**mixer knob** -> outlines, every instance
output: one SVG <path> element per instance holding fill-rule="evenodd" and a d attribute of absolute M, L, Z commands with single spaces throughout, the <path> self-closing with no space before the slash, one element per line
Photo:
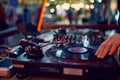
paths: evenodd
<path fill-rule="evenodd" d="M 52 40 L 57 41 L 58 39 L 58 34 L 55 34 L 54 37 L 54 39 Z"/>
<path fill-rule="evenodd" d="M 29 41 L 33 40 L 34 38 L 35 37 L 28 35 L 30 36 L 26 36 L 25 39 Z"/>
<path fill-rule="evenodd" d="M 36 59 L 41 58 L 44 56 L 41 49 L 39 47 L 33 46 L 29 46 L 25 48 L 25 51 L 28 57 L 28 58 L 32 59 Z"/>
<path fill-rule="evenodd" d="M 59 34 L 63 34 L 66 35 L 66 29 L 64 28 L 59 28 L 58 31 Z"/>
<path fill-rule="evenodd" d="M 104 40 L 103 36 L 102 38 L 101 35 L 99 35 L 97 36 L 96 45 L 100 45 Z"/>
<path fill-rule="evenodd" d="M 59 35 L 59 39 L 57 40 L 62 40 L 63 36 L 64 35 Z"/>
<path fill-rule="evenodd" d="M 26 53 L 30 53 L 32 49 L 31 46 L 27 46 L 29 47 L 25 47 L 25 51 Z"/>

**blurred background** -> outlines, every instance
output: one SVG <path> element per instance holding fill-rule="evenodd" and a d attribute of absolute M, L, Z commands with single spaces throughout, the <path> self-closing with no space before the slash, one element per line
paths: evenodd
<path fill-rule="evenodd" d="M 46 4 L 45 12 L 43 20 L 43 24 L 77 24 L 81 25 L 82 24 L 116 24 L 117 20 L 117 13 L 118 15 L 117 8 L 117 0 L 48 0 Z M 17 24 L 18 23 L 31 23 L 35 25 L 36 25 L 38 20 L 41 9 L 42 4 L 44 0 L 0 0 L 0 2 L 5 10 L 7 16 L 6 21 L 9 26 L 13 26 Z"/>
<path fill-rule="evenodd" d="M 43 18 L 43 22 L 42 23 L 43 25 L 48 24 L 60 24 L 71 25 L 86 25 L 106 24 L 110 25 L 111 24 L 118 24 L 119 12 L 117 8 L 118 4 L 117 5 L 118 1 L 116 0 L 47 0 L 47 1 Z M 2 8 L 1 12 L 3 10 L 6 12 L 1 14 L 0 13 L 5 21 L 7 27 L 6 28 L 12 28 L 17 26 L 15 25 L 22 24 L 27 24 L 27 26 L 29 26 L 30 31 L 36 29 L 39 19 L 42 7 L 44 0 L 0 0 L 1 6 L 2 4 Z M 13 41 L 15 41 L 17 42 L 16 38 L 19 39 L 17 34 L 17 36 L 13 38 L 14 37 L 7 37 L 7 40 L 5 40 L 4 44 L 10 45 L 9 44 L 15 45 L 13 43 Z M 3 29 L 0 29 L 0 33 L 2 30 Z M 5 28 L 5 26 L 3 27 Z M 33 27 L 34 25 L 34 29 Z M 3 42 L 2 40 L 1 42 Z"/>

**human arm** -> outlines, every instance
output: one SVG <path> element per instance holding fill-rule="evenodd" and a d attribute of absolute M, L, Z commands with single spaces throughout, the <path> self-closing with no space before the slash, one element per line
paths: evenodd
<path fill-rule="evenodd" d="M 112 55 L 117 54 L 118 49 L 120 46 L 120 34 L 116 33 L 110 37 L 107 38 L 99 47 L 95 54 L 98 58 L 103 58 L 107 55 Z"/>

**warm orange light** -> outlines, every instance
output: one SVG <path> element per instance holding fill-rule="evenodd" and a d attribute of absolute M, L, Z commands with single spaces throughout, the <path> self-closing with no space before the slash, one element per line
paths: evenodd
<path fill-rule="evenodd" d="M 40 15 L 38 24 L 37 29 L 38 32 L 40 32 L 42 24 L 44 13 L 45 8 L 46 6 L 47 0 L 44 0 L 42 7 L 42 9 Z"/>
<path fill-rule="evenodd" d="M 111 1 L 110 7 L 112 11 L 113 9 L 113 11 L 117 9 L 117 4 L 116 0 L 115 1 Z"/>
<path fill-rule="evenodd" d="M 22 2 L 22 0 L 18 0 L 18 3 L 21 4 Z"/>

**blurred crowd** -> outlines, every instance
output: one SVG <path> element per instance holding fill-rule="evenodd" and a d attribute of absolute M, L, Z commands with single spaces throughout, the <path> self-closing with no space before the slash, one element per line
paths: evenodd
<path fill-rule="evenodd" d="M 110 20 L 111 25 L 112 24 L 116 24 L 116 20 L 115 17 L 117 13 L 117 11 L 113 11 L 107 12 L 108 11 L 104 9 L 102 4 L 100 4 L 100 6 L 93 7 L 95 8 L 93 9 L 87 10 L 83 8 L 81 8 L 77 10 L 74 8 L 70 6 L 68 10 L 65 10 L 65 9 L 61 7 L 59 8 L 55 8 L 57 6 L 54 6 L 54 8 L 49 7 L 46 7 L 44 16 L 43 20 L 43 24 L 60 24 L 58 23 L 63 24 L 80 24 L 78 25 L 85 24 L 107 24 L 108 22 L 108 16 Z M 30 23 L 36 26 L 38 22 L 39 18 L 39 17 L 41 10 L 42 7 L 39 5 L 32 5 L 34 6 L 24 5 L 26 4 L 22 5 L 20 4 L 16 6 L 13 6 L 9 4 L 4 4 L 6 5 L 0 4 L 1 6 L 0 13 L 1 11 L 0 15 L 2 15 L 2 18 L 0 18 L 1 19 L 3 19 L 4 17 L 6 24 L 9 26 L 7 27 L 16 26 L 16 24 L 25 23 Z"/>

